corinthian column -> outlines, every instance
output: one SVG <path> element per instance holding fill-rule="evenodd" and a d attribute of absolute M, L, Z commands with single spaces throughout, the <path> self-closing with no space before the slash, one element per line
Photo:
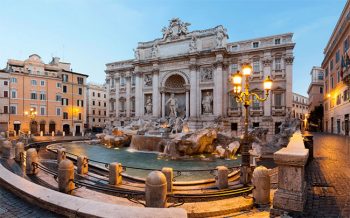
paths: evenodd
<path fill-rule="evenodd" d="M 135 79 L 135 116 L 138 117 L 142 116 L 143 114 L 143 105 L 141 104 L 142 100 L 142 82 L 141 73 L 136 71 L 135 74 L 136 78 Z"/>
<path fill-rule="evenodd" d="M 159 86 L 159 70 L 155 69 L 153 72 L 152 87 L 152 108 L 153 116 L 155 117 L 159 117 L 160 115 L 160 98 L 158 86 Z"/>
<path fill-rule="evenodd" d="M 222 66 L 222 62 L 216 62 L 214 66 L 215 67 L 214 80 L 214 94 L 213 98 L 214 108 L 214 115 L 218 116 L 222 116 L 223 114 L 223 77 Z"/>
<path fill-rule="evenodd" d="M 197 69 L 198 69 L 197 65 L 193 64 L 191 65 L 190 66 L 190 98 L 189 102 L 190 112 L 190 116 L 191 118 L 195 118 L 198 116 L 197 111 L 197 106 L 196 108 L 197 102 L 197 90 L 198 86 L 197 77 Z M 186 109 L 187 111 L 187 108 Z"/>
<path fill-rule="evenodd" d="M 263 71 L 264 79 L 268 76 L 272 77 L 271 76 L 271 66 L 272 60 L 269 58 L 264 58 L 266 59 L 262 60 L 263 66 Z M 272 93 L 270 90 L 270 95 L 267 99 L 263 104 L 264 104 L 264 116 L 271 116 L 271 112 L 272 100 L 271 102 L 272 97 Z"/>
<path fill-rule="evenodd" d="M 293 62 L 294 58 L 291 53 L 291 56 L 287 56 L 284 60 L 285 67 L 286 81 L 286 104 L 287 112 L 291 112 L 292 110 L 292 82 L 293 66 Z"/>
<path fill-rule="evenodd" d="M 126 83 L 126 117 L 130 117 L 131 112 L 130 101 L 131 93 L 130 95 L 131 91 L 131 73 L 129 72 L 125 75 Z"/>

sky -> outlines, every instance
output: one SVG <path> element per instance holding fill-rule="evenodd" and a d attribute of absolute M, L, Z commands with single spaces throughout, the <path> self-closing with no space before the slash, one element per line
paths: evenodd
<path fill-rule="evenodd" d="M 8 59 L 26 60 L 33 53 L 40 55 L 45 63 L 49 62 L 53 56 L 61 57 L 61 61 L 70 62 L 74 71 L 90 75 L 88 81 L 103 84 L 105 79 L 105 64 L 110 62 L 134 58 L 133 49 L 137 47 L 138 42 L 151 40 L 162 37 L 161 29 L 168 24 L 171 18 L 178 17 L 185 22 L 190 22 L 189 31 L 211 28 L 222 24 L 227 30 L 231 42 L 290 32 L 294 33 L 293 39 L 296 44 L 294 51 L 293 82 L 293 91 L 306 96 L 310 80 L 310 71 L 313 66 L 320 66 L 324 56 L 323 52 L 347 0 L 175 0 L 39 0 L 0 0 L 0 68 L 5 68 Z"/>

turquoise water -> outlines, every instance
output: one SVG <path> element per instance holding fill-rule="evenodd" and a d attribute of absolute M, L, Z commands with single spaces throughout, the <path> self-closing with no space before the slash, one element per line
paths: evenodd
<path fill-rule="evenodd" d="M 114 148 L 107 148 L 97 144 L 77 143 L 65 143 L 61 145 L 66 148 L 67 152 L 77 155 L 85 155 L 91 160 L 95 160 L 107 163 L 118 162 L 124 166 L 131 167 L 143 168 L 160 170 L 164 167 L 170 167 L 176 170 L 201 170 L 212 169 L 223 165 L 229 167 L 237 166 L 241 163 L 240 157 L 234 160 L 217 159 L 207 160 L 167 160 L 159 157 L 159 153 L 149 153 L 132 150 L 128 148 L 112 149 Z M 177 181 L 188 181 L 215 178 L 208 170 L 204 172 L 182 172 L 182 175 L 175 179 Z M 138 170 L 126 168 L 126 174 L 143 178 L 147 176 L 150 171 L 146 170 Z M 173 175 L 177 175 L 175 171 Z"/>

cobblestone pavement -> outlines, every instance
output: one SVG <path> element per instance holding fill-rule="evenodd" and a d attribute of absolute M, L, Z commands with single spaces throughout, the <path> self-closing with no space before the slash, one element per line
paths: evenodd
<path fill-rule="evenodd" d="M 326 134 L 314 134 L 314 159 L 306 168 L 306 178 L 308 186 L 306 207 L 304 211 L 303 217 L 350 217 L 350 141 L 349 137 Z"/>
<path fill-rule="evenodd" d="M 26 217 L 30 218 L 35 217 L 37 218 L 40 217 L 50 218 L 61 217 L 48 211 L 33 205 L 19 198 L 13 194 L 2 187 L 0 185 L 0 217 L 9 218 L 22 217 Z"/>

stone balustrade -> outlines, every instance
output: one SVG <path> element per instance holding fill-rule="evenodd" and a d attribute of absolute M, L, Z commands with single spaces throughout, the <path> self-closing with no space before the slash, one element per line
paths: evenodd
<path fill-rule="evenodd" d="M 274 153 L 274 160 L 278 167 L 278 188 L 274 195 L 273 204 L 273 208 L 271 211 L 271 216 L 277 216 L 281 215 L 284 211 L 291 212 L 302 212 L 306 201 L 306 184 L 304 174 L 305 171 L 304 168 L 308 158 L 309 150 L 305 148 L 302 135 L 298 130 L 292 137 L 287 147 L 283 148 L 278 151 Z"/>

